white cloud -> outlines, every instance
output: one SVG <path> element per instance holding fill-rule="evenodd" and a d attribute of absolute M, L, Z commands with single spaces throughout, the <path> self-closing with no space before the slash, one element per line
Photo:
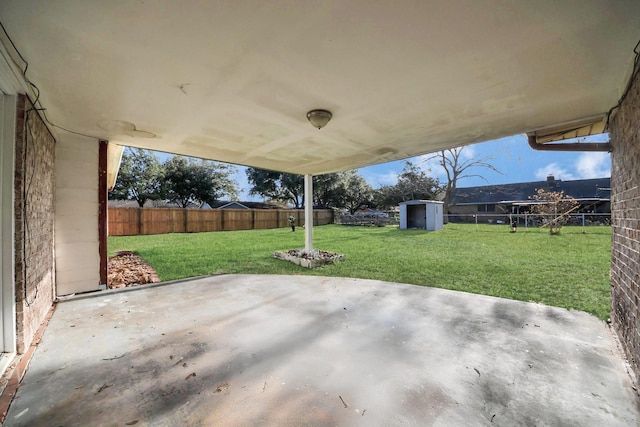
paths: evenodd
<path fill-rule="evenodd" d="M 545 180 L 549 175 L 553 175 L 555 179 L 570 180 L 576 179 L 576 177 L 568 171 L 559 166 L 556 162 L 554 162 L 536 170 L 535 175 L 537 179 L 541 180 Z"/>
<path fill-rule="evenodd" d="M 420 168 L 426 172 L 431 176 L 442 179 L 446 177 L 446 173 L 443 167 L 441 166 L 437 157 L 433 157 L 435 154 L 429 154 L 416 157 L 414 163 Z"/>
<path fill-rule="evenodd" d="M 384 173 L 369 173 L 360 171 L 367 182 L 374 188 L 378 188 L 384 185 L 395 185 L 398 180 L 398 172 L 391 171 Z"/>
<path fill-rule="evenodd" d="M 600 152 L 588 152 L 580 155 L 575 164 L 576 171 L 579 178 L 586 179 L 607 177 L 611 175 L 610 164 L 610 156 L 608 153 Z"/>
<path fill-rule="evenodd" d="M 474 159 L 477 153 L 476 152 L 476 147 L 473 145 L 467 145 L 469 146 L 460 147 L 463 148 L 461 152 L 460 158 L 464 160 Z"/>

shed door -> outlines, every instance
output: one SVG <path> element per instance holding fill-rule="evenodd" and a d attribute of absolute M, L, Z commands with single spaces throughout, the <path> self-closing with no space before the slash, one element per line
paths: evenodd
<path fill-rule="evenodd" d="M 426 204 L 419 204 L 417 205 L 407 205 L 407 228 L 417 228 L 426 229 Z"/>
<path fill-rule="evenodd" d="M 436 219 L 438 212 L 438 207 L 440 207 L 436 204 L 430 204 L 428 207 L 427 211 L 427 215 L 426 219 L 427 223 L 426 229 L 432 231 L 436 229 Z"/>

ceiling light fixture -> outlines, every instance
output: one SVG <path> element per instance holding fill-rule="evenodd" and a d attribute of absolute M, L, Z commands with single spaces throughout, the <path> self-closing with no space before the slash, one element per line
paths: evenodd
<path fill-rule="evenodd" d="M 326 110 L 316 109 L 317 110 L 312 110 L 307 113 L 307 118 L 312 125 L 318 129 L 320 129 L 327 125 L 327 123 L 332 119 L 332 113 Z"/>

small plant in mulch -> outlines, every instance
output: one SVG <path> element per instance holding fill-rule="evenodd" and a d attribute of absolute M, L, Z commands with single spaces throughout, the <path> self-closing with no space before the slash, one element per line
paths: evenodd
<path fill-rule="evenodd" d="M 344 254 L 319 250 L 314 250 L 308 251 L 301 249 L 292 249 L 294 250 L 282 251 L 278 251 L 274 253 L 274 257 L 288 261 L 306 268 L 310 268 L 311 269 L 335 263 L 336 262 L 344 260 L 345 256 Z"/>

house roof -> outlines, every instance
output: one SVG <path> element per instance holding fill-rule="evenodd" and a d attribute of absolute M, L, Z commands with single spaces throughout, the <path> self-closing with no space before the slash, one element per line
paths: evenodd
<path fill-rule="evenodd" d="M 218 209 L 223 208 L 232 208 L 228 206 L 233 204 L 240 205 L 238 208 L 251 209 L 290 209 L 290 207 L 286 205 L 280 203 L 274 202 L 266 202 L 244 201 L 217 201 L 213 203 L 212 208 Z"/>
<path fill-rule="evenodd" d="M 203 206 L 190 202 L 188 208 L 199 209 L 218 209 L 222 208 L 233 209 L 290 209 L 290 207 L 279 203 L 269 202 L 237 201 L 216 201 L 210 205 L 206 203 L 202 205 Z M 155 201 L 151 200 L 146 200 L 144 207 L 165 208 L 174 208 L 179 206 L 177 204 L 159 200 Z M 108 207 L 138 207 L 138 203 L 134 200 L 108 200 Z"/>
<path fill-rule="evenodd" d="M 71 1 L 3 0 L 0 4 L 0 19 L 12 41 L 0 32 L 1 53 L 15 75 L 27 69 L 27 79 L 37 86 L 43 112 L 59 136 L 70 137 L 63 129 L 120 144 L 294 173 L 319 174 L 405 158 L 434 151 L 560 125 L 584 119 L 600 122 L 621 97 L 631 73 L 640 24 L 640 1 L 583 0 L 578 2 L 488 0 L 481 2 L 456 1 L 386 2 L 327 0 L 323 2 L 286 0 L 229 2 L 127 1 Z M 331 110 L 334 119 L 322 130 L 315 129 L 305 120 L 307 111 L 318 108 Z M 21 90 L 35 96 L 36 90 L 23 81 Z M 0 87 L 6 93 L 16 92 L 14 87 Z"/>
<path fill-rule="evenodd" d="M 531 196 L 535 195 L 537 190 L 542 188 L 554 191 L 564 191 L 564 193 L 577 199 L 608 199 L 610 194 L 610 178 L 600 178 L 596 179 L 590 179 L 563 181 L 561 180 L 552 180 L 518 183 L 459 188 L 453 194 L 453 204 L 459 205 L 470 204 L 493 204 L 503 202 L 519 202 L 528 201 Z"/>
<path fill-rule="evenodd" d="M 232 202 L 228 202 L 219 206 L 216 206 L 216 209 L 250 209 L 245 205 L 239 202 L 233 201 Z"/>
<path fill-rule="evenodd" d="M 169 202 L 162 200 L 146 200 L 144 204 L 144 208 L 181 208 L 177 203 Z M 139 206 L 136 200 L 118 200 L 108 199 L 108 207 L 113 208 L 138 208 Z M 200 209 L 203 207 L 200 205 L 189 201 L 187 208 L 190 209 Z"/>

